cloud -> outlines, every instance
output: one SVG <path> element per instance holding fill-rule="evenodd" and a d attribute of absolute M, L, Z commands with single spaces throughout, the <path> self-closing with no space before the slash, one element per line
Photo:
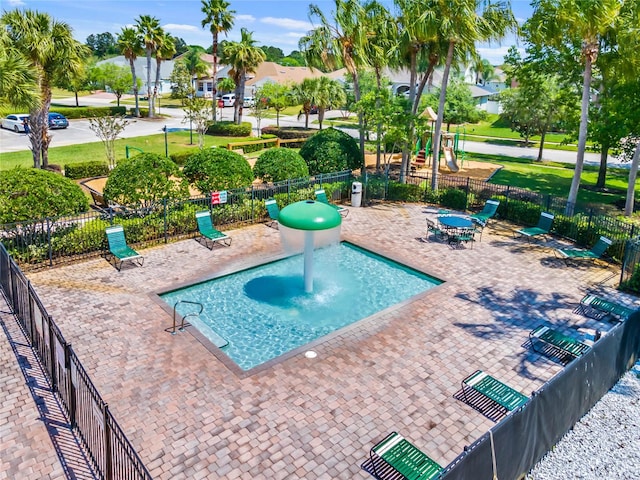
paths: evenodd
<path fill-rule="evenodd" d="M 494 47 L 486 46 L 481 46 L 477 47 L 477 51 L 480 57 L 489 60 L 492 65 L 500 65 L 504 62 L 504 58 L 508 51 L 511 45 L 505 45 L 503 46 L 498 46 Z M 519 47 L 518 48 L 522 56 L 524 54 L 524 49 Z"/>
<path fill-rule="evenodd" d="M 249 23 L 255 22 L 256 18 L 252 15 L 244 14 L 239 14 L 241 15 L 236 15 L 235 18 L 236 20 L 243 21 Z"/>
<path fill-rule="evenodd" d="M 10 7 L 19 7 L 24 6 L 26 5 L 24 1 L 20 0 L 8 0 L 7 2 Z"/>
<path fill-rule="evenodd" d="M 185 32 L 200 32 L 201 30 L 200 28 L 192 25 L 184 24 L 167 24 L 162 27 L 166 30 Z"/>
<path fill-rule="evenodd" d="M 259 20 L 262 23 L 267 24 L 279 27 L 292 30 L 302 30 L 306 31 L 310 30 L 314 27 L 310 22 L 292 19 L 286 18 L 265 17 Z"/>

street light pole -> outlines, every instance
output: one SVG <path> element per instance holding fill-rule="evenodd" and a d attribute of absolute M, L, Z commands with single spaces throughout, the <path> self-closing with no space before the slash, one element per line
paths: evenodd
<path fill-rule="evenodd" d="M 190 145 L 193 145 L 192 125 L 192 118 L 189 118 L 190 132 Z"/>

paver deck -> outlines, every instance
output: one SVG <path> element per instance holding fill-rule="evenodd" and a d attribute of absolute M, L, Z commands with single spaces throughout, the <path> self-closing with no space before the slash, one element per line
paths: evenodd
<path fill-rule="evenodd" d="M 345 479 L 368 477 L 358 468 L 372 446 L 390 431 L 398 431 L 443 467 L 495 423 L 453 397 L 462 379 L 477 368 L 492 374 L 519 391 L 531 394 L 563 367 L 524 347 L 529 332 L 543 321 L 585 339 L 597 328 L 605 332 L 609 325 L 572 313 L 587 289 L 611 289 L 617 271 L 606 266 L 568 267 L 553 257 L 552 249 L 511 238 L 512 225 L 492 224 L 473 249 L 453 249 L 445 243 L 420 241 L 427 231 L 422 205 L 385 205 L 352 209 L 341 230 L 344 238 L 446 280 L 443 285 L 344 330 L 315 345 L 316 359 L 299 354 L 247 378 L 238 378 L 188 333 L 168 334 L 173 319 L 154 299 L 155 293 L 180 284 L 258 264 L 282 254 L 278 231 L 260 224 L 231 231 L 233 247 L 209 250 L 192 239 L 140 251 L 147 258 L 144 266 L 117 271 L 102 258 L 29 275 L 30 280 L 74 349 L 126 434 L 155 478 L 168 480 L 210 478 L 239 479 Z"/>

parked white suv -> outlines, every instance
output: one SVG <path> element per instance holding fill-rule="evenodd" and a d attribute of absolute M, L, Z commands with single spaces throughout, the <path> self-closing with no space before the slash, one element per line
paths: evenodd
<path fill-rule="evenodd" d="M 236 100 L 235 94 L 226 94 L 222 96 L 223 107 L 227 107 L 232 106 L 235 104 L 235 98 Z"/>

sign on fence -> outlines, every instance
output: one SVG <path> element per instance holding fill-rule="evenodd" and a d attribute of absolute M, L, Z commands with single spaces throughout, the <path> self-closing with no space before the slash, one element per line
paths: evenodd
<path fill-rule="evenodd" d="M 216 192 L 211 192 L 211 204 L 214 205 L 227 203 L 227 191 L 214 191 Z"/>

